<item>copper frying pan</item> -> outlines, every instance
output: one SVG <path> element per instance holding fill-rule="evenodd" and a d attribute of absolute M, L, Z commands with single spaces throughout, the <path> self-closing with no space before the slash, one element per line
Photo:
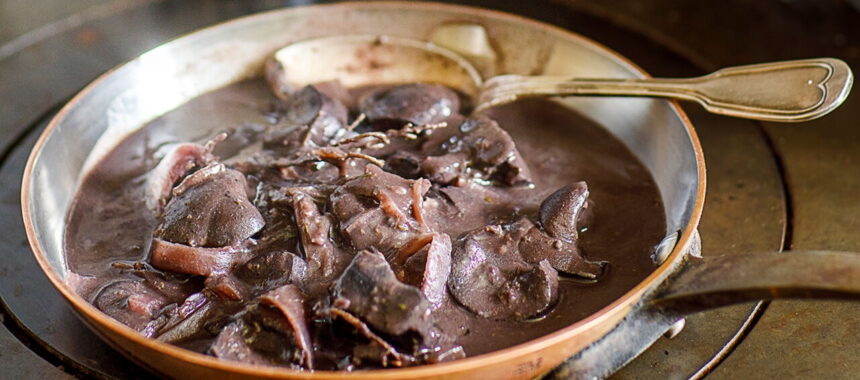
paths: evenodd
<path fill-rule="evenodd" d="M 780 297 L 858 298 L 860 294 L 860 256 L 843 253 L 794 252 L 720 257 L 704 260 L 696 258 L 699 246 L 695 230 L 702 210 L 705 187 L 705 168 L 701 149 L 692 125 L 674 101 L 624 98 L 569 98 L 563 103 L 598 122 L 624 142 L 651 171 L 661 191 L 667 214 L 666 238 L 657 255 L 661 263 L 645 280 L 593 315 L 546 336 L 506 349 L 453 362 L 410 368 L 347 373 L 318 371 L 310 374 L 282 368 L 253 366 L 220 360 L 149 339 L 104 315 L 65 284 L 66 269 L 62 246 L 65 216 L 81 176 L 122 138 L 154 118 L 203 93 L 243 79 L 260 75 L 266 58 L 288 43 L 329 35 L 358 34 L 383 34 L 430 40 L 458 33 L 476 43 L 471 47 L 448 46 L 469 58 L 485 77 L 500 73 L 568 75 L 582 77 L 647 78 L 647 74 L 622 56 L 576 34 L 516 16 L 474 8 L 424 3 L 387 3 L 363 2 L 286 9 L 243 18 L 196 32 L 152 50 L 105 75 L 79 93 L 57 114 L 36 144 L 25 170 L 22 191 L 24 223 L 34 253 L 44 272 L 83 320 L 95 331 L 129 357 L 161 374 L 185 378 L 221 377 L 240 378 L 377 379 L 390 378 L 470 378 L 477 375 L 495 378 L 527 378 L 545 373 L 572 356 L 559 373 L 578 377 L 606 375 L 652 343 L 654 337 L 686 313 L 747 300 Z"/>

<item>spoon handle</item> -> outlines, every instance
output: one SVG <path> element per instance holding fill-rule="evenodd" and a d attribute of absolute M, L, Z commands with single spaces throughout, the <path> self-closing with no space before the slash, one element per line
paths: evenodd
<path fill-rule="evenodd" d="M 520 98 L 583 95 L 662 97 L 696 101 L 710 112 L 735 117 L 781 122 L 799 122 L 818 118 L 838 107 L 848 95 L 852 84 L 853 76 L 849 67 L 844 61 L 833 58 L 817 58 L 723 68 L 708 75 L 692 78 L 608 79 L 574 78 L 554 76 L 532 76 L 504 75 L 489 79 L 483 86 L 476 111 L 511 102 Z"/>

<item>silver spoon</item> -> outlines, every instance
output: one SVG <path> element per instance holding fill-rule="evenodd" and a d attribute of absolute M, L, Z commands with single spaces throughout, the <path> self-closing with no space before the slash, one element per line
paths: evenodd
<path fill-rule="evenodd" d="M 377 84 L 394 84 L 414 82 L 431 82 L 449 86 L 477 99 L 476 112 L 524 98 L 582 95 L 660 97 L 696 101 L 710 112 L 734 117 L 781 122 L 798 122 L 819 118 L 837 107 L 847 98 L 854 76 L 846 62 L 833 58 L 819 58 L 769 63 L 725 68 L 704 76 L 692 78 L 608 79 L 540 76 L 500 75 L 483 82 L 479 73 L 467 60 L 454 52 L 431 43 L 402 37 L 366 35 L 348 35 L 321 38 L 292 44 L 276 52 L 267 76 L 281 90 L 328 81 L 337 80 L 349 87 Z"/>

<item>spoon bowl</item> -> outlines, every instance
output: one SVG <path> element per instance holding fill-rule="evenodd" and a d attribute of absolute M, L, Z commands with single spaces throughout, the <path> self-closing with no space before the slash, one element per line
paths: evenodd
<path fill-rule="evenodd" d="M 274 85 L 276 93 L 288 93 L 307 85 L 337 80 L 347 88 L 374 85 L 399 84 L 417 82 L 427 82 L 445 85 L 471 97 L 477 96 L 483 82 L 481 76 L 472 64 L 455 52 L 431 43 L 402 37 L 371 35 L 344 35 L 314 39 L 291 44 L 277 51 L 267 66 L 266 74 Z"/>
<path fill-rule="evenodd" d="M 345 35 L 308 40 L 288 45 L 276 53 L 267 70 L 271 83 L 277 83 L 276 93 L 285 94 L 305 85 L 337 80 L 347 87 L 357 87 L 373 84 L 398 84 L 416 82 L 429 82 L 448 86 L 478 100 L 474 106 L 475 113 L 524 98 L 587 95 L 654 97 L 679 99 L 698 102 L 709 112 L 735 117 L 778 122 L 797 122 L 810 120 L 823 116 L 839 106 L 847 97 L 853 82 L 853 74 L 846 62 L 833 58 L 819 58 L 758 64 L 725 68 L 704 76 L 693 78 L 658 78 L 636 79 L 598 78 L 573 78 L 557 76 L 498 75 L 484 82 L 475 67 L 466 59 L 455 52 L 432 43 L 403 37 L 367 35 Z"/>

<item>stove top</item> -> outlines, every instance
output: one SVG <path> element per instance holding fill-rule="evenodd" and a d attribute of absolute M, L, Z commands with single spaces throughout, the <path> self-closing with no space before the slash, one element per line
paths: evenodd
<path fill-rule="evenodd" d="M 21 174 L 27 154 L 44 125 L 67 99 L 100 74 L 167 40 L 208 25 L 251 13 L 312 2 L 307 1 L 121 0 L 88 0 L 76 2 L 41 0 L 0 2 L 0 45 L 0 200 L 0 226 L 4 226 L 0 248 L 0 295 L 4 328 L 0 329 L 0 372 L 9 374 L 89 377 L 148 378 L 146 373 L 114 351 L 82 325 L 42 275 L 29 250 L 21 223 L 19 198 Z M 778 250 L 782 247 L 859 250 L 860 200 L 855 199 L 860 179 L 860 129 L 850 127 L 860 110 L 851 99 L 840 109 L 820 121 L 789 126 L 765 124 L 710 115 L 695 106 L 685 106 L 701 138 L 708 165 L 708 194 L 700 228 L 704 256 Z M 624 54 L 656 76 L 692 76 L 720 66 L 783 59 L 828 55 L 842 58 L 853 64 L 860 62 L 860 29 L 848 20 L 859 15 L 857 3 L 833 1 L 749 2 L 738 0 L 705 3 L 664 0 L 645 8 L 636 0 L 592 1 L 579 0 L 528 2 L 484 0 L 463 3 L 509 11 L 549 22 L 590 37 Z M 691 316 L 673 338 L 662 339 L 614 376 L 620 378 L 753 377 L 785 375 L 841 376 L 860 372 L 860 344 L 855 340 L 860 324 L 857 304 L 812 302 L 776 302 L 740 305 Z M 839 358 L 841 367 L 829 365 Z"/>

